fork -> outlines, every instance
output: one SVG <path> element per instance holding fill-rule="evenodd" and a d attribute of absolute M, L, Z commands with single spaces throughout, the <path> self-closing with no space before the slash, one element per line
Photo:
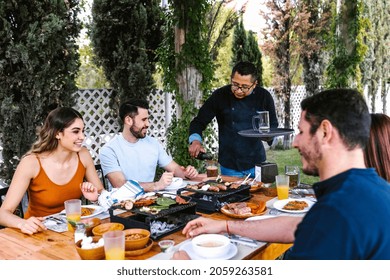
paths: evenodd
<path fill-rule="evenodd" d="M 269 213 L 269 215 L 277 215 L 281 214 L 280 211 L 274 208 L 270 208 Z"/>

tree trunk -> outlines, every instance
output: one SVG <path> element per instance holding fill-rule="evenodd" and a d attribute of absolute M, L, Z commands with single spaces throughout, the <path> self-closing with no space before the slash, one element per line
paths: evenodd
<path fill-rule="evenodd" d="M 199 87 L 202 80 L 202 76 L 200 72 L 193 66 L 189 65 L 184 68 L 177 77 L 177 81 L 179 89 L 179 93 L 183 98 L 184 102 L 194 102 L 195 108 L 200 108 L 201 104 L 202 97 L 202 93 Z M 186 32 L 184 29 L 176 27 L 175 30 L 175 52 L 180 53 L 182 46 L 185 42 Z M 181 118 L 182 112 L 180 105 L 178 107 L 178 118 Z"/>

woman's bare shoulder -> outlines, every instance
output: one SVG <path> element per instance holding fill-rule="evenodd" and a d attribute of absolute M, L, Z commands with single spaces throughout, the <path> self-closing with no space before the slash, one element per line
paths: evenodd
<path fill-rule="evenodd" d="M 29 174 L 30 177 L 34 177 L 39 171 L 39 163 L 36 154 L 29 154 L 24 156 L 23 156 L 18 165 L 17 169 L 18 169 L 24 172 L 22 173 Z"/>
<path fill-rule="evenodd" d="M 79 152 L 80 159 L 81 161 L 84 165 L 84 166 L 89 165 L 87 164 L 93 162 L 93 161 L 92 157 L 89 151 L 86 147 L 82 147 L 80 151 Z"/>
<path fill-rule="evenodd" d="M 38 156 L 40 155 L 34 154 L 28 154 L 23 156 L 20 162 L 20 164 L 31 165 L 35 165 L 39 164 L 38 160 Z"/>

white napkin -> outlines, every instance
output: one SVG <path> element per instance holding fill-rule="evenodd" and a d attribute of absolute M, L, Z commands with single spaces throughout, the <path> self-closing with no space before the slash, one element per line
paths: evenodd
<path fill-rule="evenodd" d="M 172 180 L 171 184 L 165 188 L 166 190 L 173 189 L 175 190 L 179 188 L 183 185 L 183 179 L 179 177 L 174 177 Z"/>
<path fill-rule="evenodd" d="M 134 199 L 139 196 L 144 194 L 145 193 L 143 188 L 139 185 L 139 183 L 133 180 L 128 180 L 124 185 L 119 188 L 115 188 L 110 192 L 103 190 L 100 195 L 98 201 L 100 206 L 104 207 L 106 210 L 112 206 L 115 203 L 119 202 L 123 200 Z"/>

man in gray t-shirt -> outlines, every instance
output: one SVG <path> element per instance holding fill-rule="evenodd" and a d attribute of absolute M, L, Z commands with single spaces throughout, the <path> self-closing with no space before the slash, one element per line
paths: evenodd
<path fill-rule="evenodd" d="M 157 139 L 146 135 L 149 124 L 149 115 L 148 111 L 149 107 L 146 101 L 134 99 L 123 103 L 120 107 L 119 114 L 123 124 L 123 131 L 102 147 L 99 154 L 100 160 L 104 175 L 107 177 L 112 187 L 118 188 L 122 186 L 129 180 L 133 180 L 138 181 L 145 191 L 159 191 L 170 185 L 174 176 L 184 178 L 195 178 L 198 174 L 197 170 L 192 166 L 183 167 L 176 163 L 167 153 Z M 156 167 L 158 166 L 166 170 L 162 175 L 159 181 L 154 182 Z"/>

